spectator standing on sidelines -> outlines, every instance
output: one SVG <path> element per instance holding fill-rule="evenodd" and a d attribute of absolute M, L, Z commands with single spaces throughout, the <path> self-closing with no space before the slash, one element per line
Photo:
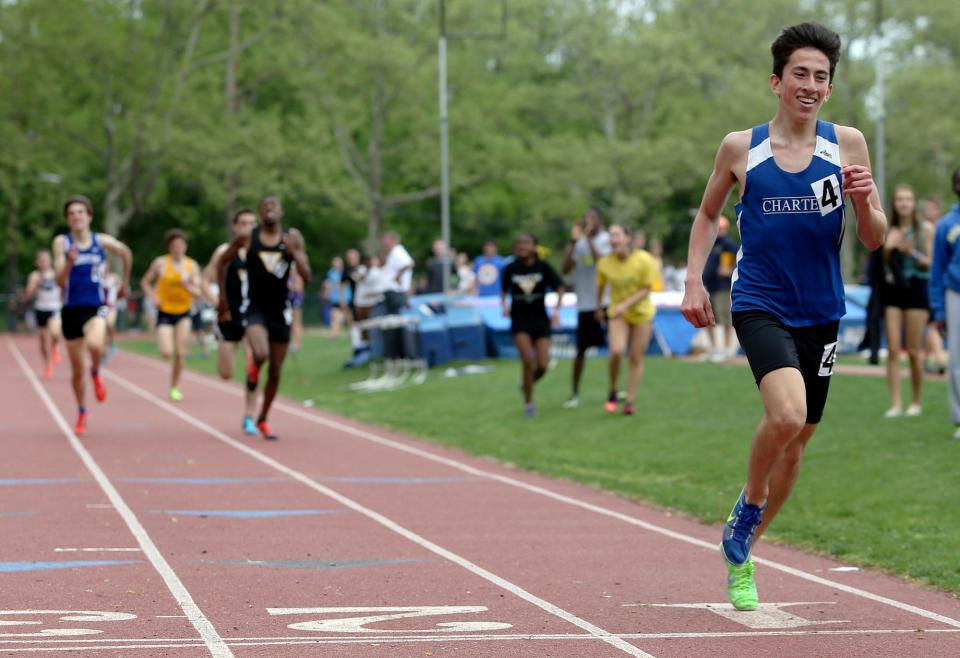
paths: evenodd
<path fill-rule="evenodd" d="M 474 260 L 473 269 L 476 279 L 476 295 L 483 297 L 496 296 L 500 294 L 502 286 L 501 281 L 502 273 L 508 261 L 497 253 L 497 246 L 495 240 L 489 238 L 483 245 L 482 254 Z"/>
<path fill-rule="evenodd" d="M 924 330 L 929 318 L 929 302 L 928 283 L 935 226 L 919 217 L 915 194 L 910 186 L 901 184 L 895 187 L 890 227 L 883 250 L 886 269 L 886 280 L 882 291 L 888 352 L 886 369 L 891 406 L 884 414 L 887 419 L 902 416 L 900 355 L 905 346 L 909 359 L 912 399 L 906 411 L 907 416 L 921 415 L 921 396 L 923 377 L 922 347 Z"/>
<path fill-rule="evenodd" d="M 444 270 L 447 270 L 450 274 L 449 282 L 452 284 L 456 281 L 457 271 L 452 259 L 442 239 L 433 240 L 432 247 L 432 256 L 426 260 L 426 285 L 423 292 L 430 294 L 441 293 L 447 292 L 444 289 L 443 280 Z"/>
<path fill-rule="evenodd" d="M 348 291 L 345 281 L 345 267 L 344 260 L 339 256 L 334 256 L 331 261 L 331 266 L 327 271 L 323 285 L 325 303 L 324 314 L 327 318 L 329 326 L 329 337 L 335 339 L 339 337 L 345 318 L 344 308 L 347 303 L 344 296 Z"/>
<path fill-rule="evenodd" d="M 618 404 L 618 386 L 620 363 L 629 346 L 629 370 L 628 387 L 623 412 L 627 416 L 634 414 L 636 395 L 643 375 L 644 357 L 652 335 L 652 321 L 655 314 L 655 308 L 650 295 L 657 276 L 657 263 L 646 250 L 633 249 L 630 234 L 622 225 L 614 224 L 610 228 L 611 253 L 599 259 L 596 270 L 597 299 L 602 299 L 608 284 L 610 288 L 610 302 L 606 314 L 608 329 L 609 357 L 609 394 L 604 406 L 607 413 L 616 413 Z M 603 319 L 604 309 L 597 309 L 596 314 L 598 323 Z"/>
<path fill-rule="evenodd" d="M 575 222 L 571 231 L 571 237 L 561 266 L 564 276 L 574 271 L 574 289 L 576 294 L 578 315 L 576 339 L 576 355 L 573 366 L 571 395 L 563 406 L 568 409 L 579 407 L 579 391 L 587 349 L 606 344 L 602 322 L 606 320 L 597 317 L 597 309 L 606 309 L 608 298 L 597 298 L 597 262 L 611 251 L 610 236 L 604 227 L 600 211 L 595 208 L 589 208 L 582 219 Z"/>
<path fill-rule="evenodd" d="M 564 290 L 562 279 L 550 265 L 539 257 L 536 238 L 529 234 L 521 234 L 516 241 L 514 249 L 514 260 L 505 267 L 502 274 L 501 303 L 504 316 L 511 318 L 511 330 L 522 366 L 522 388 L 525 406 L 525 413 L 529 418 L 536 415 L 533 393 L 534 386 L 546 373 L 549 363 L 551 324 L 559 324 L 559 316 Z M 557 303 L 551 315 L 547 315 L 545 300 L 548 289 L 557 292 Z M 508 292 L 510 296 L 509 306 L 507 302 Z"/>
<path fill-rule="evenodd" d="M 952 419 L 956 429 L 953 435 L 954 439 L 960 440 L 960 251 L 957 244 L 957 239 L 960 235 L 960 203 L 956 203 L 938 223 L 936 228 L 929 285 L 930 291 L 930 299 L 935 319 L 940 326 L 941 332 L 946 334 L 949 357 L 949 400 Z M 952 183 L 954 192 L 960 197 L 960 167 L 953 172 Z"/>
<path fill-rule="evenodd" d="M 925 348 L 925 369 L 929 372 L 933 372 L 943 375 L 946 371 L 948 360 L 948 356 L 944 346 L 944 336 L 941 334 L 938 323 L 934 320 L 931 306 L 930 320 L 927 326 Z M 939 197 L 929 197 L 923 201 L 923 215 L 925 220 L 933 225 L 934 229 L 943 215 L 943 203 Z"/>
<path fill-rule="evenodd" d="M 476 277 L 473 270 L 473 266 L 466 252 L 461 251 L 456 254 L 455 262 L 457 277 L 457 293 L 464 295 L 471 294 L 476 283 Z"/>
<path fill-rule="evenodd" d="M 710 356 L 711 360 L 722 361 L 733 356 L 735 337 L 732 324 L 731 305 L 731 292 L 732 276 L 735 264 L 738 245 L 729 235 L 730 222 L 725 216 L 721 216 L 718 225 L 718 235 L 705 264 L 703 275 L 704 286 L 709 294 L 717 326 L 706 328 L 712 349 Z"/>
<path fill-rule="evenodd" d="M 387 232 L 382 239 L 384 258 L 382 272 L 388 283 L 388 287 L 384 292 L 385 314 L 390 315 L 398 315 L 405 306 L 412 285 L 412 273 L 415 262 L 401 242 L 400 236 L 394 232 Z M 388 359 L 401 359 L 406 356 L 405 333 L 403 329 L 390 329 L 384 332 L 384 356 Z"/>

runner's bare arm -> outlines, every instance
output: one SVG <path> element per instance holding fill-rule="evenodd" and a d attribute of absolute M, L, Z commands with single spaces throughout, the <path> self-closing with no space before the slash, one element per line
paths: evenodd
<path fill-rule="evenodd" d="M 863 134 L 855 128 L 847 126 L 837 126 L 837 135 L 841 153 L 845 162 L 842 161 L 843 191 L 853 202 L 857 219 L 857 233 L 861 242 L 872 251 L 884 244 L 887 227 L 887 222 L 877 190 L 872 177 L 868 148 Z"/>
<path fill-rule="evenodd" d="M 205 297 L 210 299 L 205 288 L 199 265 L 195 260 L 189 259 L 191 265 L 190 274 L 185 286 L 193 297 Z"/>
<path fill-rule="evenodd" d="M 556 305 L 551 314 L 551 323 L 555 326 L 560 326 L 560 313 L 563 303 L 563 297 L 565 293 L 565 286 L 561 285 L 556 288 L 557 300 Z"/>
<path fill-rule="evenodd" d="M 312 278 L 312 272 L 307 254 L 305 248 L 305 242 L 301 232 L 294 228 L 289 231 L 288 235 L 291 242 L 292 250 L 292 255 L 297 268 L 297 272 L 303 282 L 304 287 L 308 284 Z"/>
<path fill-rule="evenodd" d="M 728 134 L 721 143 L 716 156 L 714 168 L 707 183 L 702 201 L 692 225 L 689 243 L 687 264 L 688 270 L 682 309 L 683 316 L 696 327 L 712 326 L 715 322 L 711 305 L 702 278 L 707 258 L 717 237 L 719 219 L 731 191 L 737 182 L 736 167 L 745 161 L 749 147 L 750 131 L 741 131 Z"/>
<path fill-rule="evenodd" d="M 159 274 L 159 270 L 162 263 L 161 258 L 157 257 L 152 263 L 141 279 L 140 286 L 142 292 L 144 296 L 151 299 L 159 306 L 154 286 L 155 281 Z"/>
<path fill-rule="evenodd" d="M 104 250 L 111 254 L 120 258 L 122 262 L 123 268 L 120 286 L 118 293 L 118 298 L 125 297 L 128 289 L 133 259 L 132 252 L 128 246 L 110 235 L 103 234 L 99 234 L 101 244 Z"/>
<path fill-rule="evenodd" d="M 223 243 L 216 248 L 203 272 L 203 278 L 209 283 L 216 283 L 218 278 L 218 268 L 220 260 L 230 245 L 227 243 Z"/>
<path fill-rule="evenodd" d="M 39 272 L 35 270 L 29 275 L 22 299 L 22 302 L 25 303 L 31 300 L 35 297 L 41 281 L 41 276 Z"/>
<path fill-rule="evenodd" d="M 73 263 L 73 258 L 68 258 L 66 246 L 66 239 L 61 235 L 57 235 L 54 240 L 52 246 L 53 263 L 57 285 L 63 290 L 66 286 Z M 70 251 L 75 254 L 74 250 Z"/>

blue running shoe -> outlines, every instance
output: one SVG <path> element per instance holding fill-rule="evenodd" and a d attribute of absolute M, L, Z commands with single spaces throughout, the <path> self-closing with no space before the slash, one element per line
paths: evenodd
<path fill-rule="evenodd" d="M 756 531 L 761 522 L 763 512 L 766 508 L 766 503 L 762 507 L 745 502 L 745 495 L 742 491 L 740 496 L 730 515 L 724 528 L 721 546 L 721 550 L 726 560 L 733 565 L 743 565 L 749 558 Z"/>
<path fill-rule="evenodd" d="M 245 416 L 243 420 L 242 426 L 243 434 L 251 436 L 256 435 L 258 432 L 256 425 L 253 418 L 249 416 Z"/>

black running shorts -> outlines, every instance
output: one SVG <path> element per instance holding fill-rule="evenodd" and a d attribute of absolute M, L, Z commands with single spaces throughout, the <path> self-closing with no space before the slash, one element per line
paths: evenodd
<path fill-rule="evenodd" d="M 529 335 L 532 341 L 536 341 L 544 338 L 550 338 L 551 334 L 551 326 L 550 321 L 546 316 L 533 318 L 518 315 L 512 318 L 511 323 L 511 334 L 515 335 L 520 333 L 524 333 Z"/>
<path fill-rule="evenodd" d="M 280 310 L 275 310 L 264 312 L 252 306 L 247 312 L 244 319 L 244 326 L 248 328 L 254 325 L 264 326 L 267 331 L 269 342 L 274 343 L 290 343 L 292 314 L 290 307 Z"/>
<path fill-rule="evenodd" d="M 245 332 L 243 323 L 231 320 L 226 322 L 220 320 L 217 324 L 217 334 L 219 339 L 228 342 L 238 342 L 243 339 Z"/>
<path fill-rule="evenodd" d="M 51 318 L 59 314 L 59 311 L 49 311 L 35 310 L 34 313 L 37 325 L 40 328 L 46 328 Z"/>
<path fill-rule="evenodd" d="M 604 329 L 600 322 L 597 321 L 595 311 L 582 311 L 578 313 L 578 319 L 576 337 L 576 343 L 578 352 L 583 352 L 592 347 L 600 347 L 606 344 Z"/>
<path fill-rule="evenodd" d="M 83 338 L 84 334 L 84 327 L 88 321 L 95 317 L 105 318 L 109 310 L 107 306 L 66 306 L 61 309 L 62 333 L 65 340 L 72 340 Z"/>
<path fill-rule="evenodd" d="M 163 311 L 158 311 L 157 322 L 157 326 L 164 325 L 175 326 L 179 324 L 180 321 L 191 318 L 189 312 L 177 314 L 168 313 Z"/>
<path fill-rule="evenodd" d="M 733 313 L 733 325 L 741 346 L 745 353 L 758 386 L 764 377 L 774 370 L 790 367 L 800 370 L 805 384 L 807 414 L 806 423 L 815 424 L 820 422 L 826 402 L 833 366 L 836 359 L 839 322 L 807 327 L 791 327 L 784 324 L 771 314 L 763 311 L 742 311 Z"/>

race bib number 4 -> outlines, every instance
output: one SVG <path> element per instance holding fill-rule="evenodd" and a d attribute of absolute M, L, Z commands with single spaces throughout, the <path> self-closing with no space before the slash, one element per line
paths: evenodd
<path fill-rule="evenodd" d="M 819 377 L 828 377 L 832 376 L 834 364 L 836 363 L 838 342 L 833 342 L 824 346 L 823 353 L 821 360 L 819 372 Z"/>
<path fill-rule="evenodd" d="M 811 186 L 813 193 L 816 198 L 821 215 L 825 216 L 838 208 L 842 205 L 842 189 L 836 174 L 831 174 L 830 176 L 814 182 Z"/>

